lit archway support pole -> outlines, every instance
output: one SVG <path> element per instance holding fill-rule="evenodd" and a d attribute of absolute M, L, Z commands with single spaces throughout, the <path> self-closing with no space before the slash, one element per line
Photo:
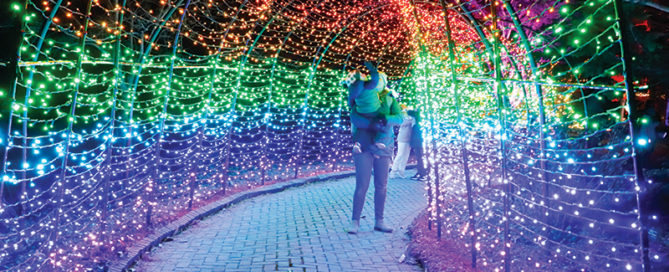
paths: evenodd
<path fill-rule="evenodd" d="M 189 8 L 191 1 L 187 0 L 184 9 L 184 11 L 181 15 L 178 27 L 175 36 L 173 44 L 167 83 L 167 89 L 165 94 L 165 98 L 162 111 L 159 117 L 159 127 L 158 138 L 155 144 L 154 173 L 152 178 L 154 182 L 158 182 L 160 172 L 159 165 L 161 162 L 160 155 L 162 142 L 164 137 L 165 120 L 167 116 L 167 109 L 169 102 L 170 95 L 172 87 L 172 83 L 174 71 L 174 66 L 179 39 L 184 20 Z M 148 201 L 147 221 L 147 225 L 151 225 L 151 215 L 153 206 L 150 202 L 155 195 L 149 196 Z M 147 52 L 151 50 L 151 47 L 147 48 Z M 193 203 L 189 200 L 189 206 Z M 172 10 L 176 10 L 176 7 Z M 166 19 L 170 17 L 166 17 Z"/>
<path fill-rule="evenodd" d="M 4 189 L 5 183 L 4 176 L 6 176 L 7 165 L 6 163 L 10 146 L 12 142 L 11 130 L 12 126 L 13 112 L 13 107 L 10 106 L 10 109 L 8 117 L 8 127 L 5 135 L 7 136 L 2 138 L 2 140 L 5 141 L 5 147 L 3 151 L 2 158 L 2 169 L 0 179 L 0 210 L 3 206 L 4 200 Z M 26 25 L 23 21 L 27 13 L 28 1 L 26 0 L 23 5 L 23 11 L 20 17 L 20 33 L 19 37 L 18 46 L 15 57 L 15 73 L 14 80 L 11 86 L 12 99 L 11 102 L 16 101 L 16 90 L 18 82 L 19 66 L 21 59 L 21 49 L 25 35 L 25 29 Z"/>
<path fill-rule="evenodd" d="M 463 3 L 457 6 L 463 11 L 459 13 L 464 15 L 465 22 L 475 29 L 481 40 L 485 46 L 488 54 L 492 55 L 492 44 L 488 41 L 484 31 L 483 30 L 484 26 L 470 14 L 472 13 Z M 523 91 L 523 97 L 526 103 L 525 104 L 526 110 L 529 114 L 529 105 L 527 96 L 527 92 L 524 85 L 520 85 Z M 513 58 L 509 58 L 510 63 L 518 75 L 522 75 L 521 71 L 518 66 L 516 62 Z M 503 49 L 510 55 L 507 47 L 503 45 Z"/>
<path fill-rule="evenodd" d="M 636 149 L 638 131 L 633 122 L 640 116 L 637 112 L 637 104 L 635 98 L 635 92 L 633 82 L 633 68 L 629 39 L 631 35 L 629 26 L 630 26 L 627 16 L 624 12 L 623 4 L 623 0 L 614 0 L 614 6 L 620 33 L 621 55 L 623 66 L 623 71 L 629 115 L 627 119 L 632 147 L 632 154 L 635 177 L 635 193 L 637 205 L 640 236 L 640 259 L 643 272 L 650 272 L 651 266 L 649 255 L 649 240 L 647 226 L 647 215 L 645 214 L 644 205 L 642 205 L 641 196 L 642 189 L 645 185 L 645 178 L 643 172 L 643 167 L 638 160 L 637 147 Z"/>
<path fill-rule="evenodd" d="M 271 102 L 272 94 L 274 87 L 274 79 L 278 61 L 279 55 L 286 43 L 297 28 L 298 24 L 295 25 L 282 41 L 276 52 L 270 75 L 270 82 L 269 95 L 266 116 L 271 112 Z M 267 154 L 267 147 L 269 143 L 268 131 L 269 123 L 269 118 L 264 125 L 266 125 L 264 133 L 266 138 L 263 144 L 263 154 Z M 310 9 L 309 13 L 306 14 L 301 18 L 300 23 L 313 13 L 313 12 L 323 4 L 327 2 L 326 0 L 321 0 L 314 7 Z M 265 176 L 266 171 L 263 167 L 262 172 L 262 183 L 264 186 Z M 288 6 L 287 4 L 284 8 Z"/>
<path fill-rule="evenodd" d="M 332 172 L 335 172 L 337 168 L 337 155 L 341 150 L 340 146 L 342 142 L 341 127 L 342 109 L 344 106 L 348 92 L 344 90 L 338 98 L 339 103 L 338 108 L 337 120 L 335 124 L 335 150 L 333 150 L 334 154 L 333 159 Z M 352 53 L 349 52 L 344 62 L 342 69 L 342 75 L 346 76 L 346 70 Z"/>
<path fill-rule="evenodd" d="M 104 237 L 106 231 L 108 226 L 105 221 L 107 219 L 108 215 L 110 188 L 110 183 L 113 172 L 112 166 L 113 144 L 115 139 L 114 134 L 116 127 L 115 118 L 116 120 L 116 115 L 117 95 L 119 91 L 120 71 L 119 66 L 121 55 L 122 21 L 123 23 L 124 14 L 123 10 L 126 5 L 127 0 L 123 0 L 122 5 L 118 6 L 118 0 L 114 0 L 114 9 L 116 9 L 115 17 L 116 25 L 116 39 L 113 50 L 113 69 L 114 76 L 113 83 L 112 104 L 110 116 L 111 117 L 106 148 L 106 158 L 105 156 L 107 171 L 103 180 L 103 205 L 100 227 L 100 233 L 99 237 Z M 101 241 L 109 242 L 106 239 Z"/>
<path fill-rule="evenodd" d="M 80 44 L 80 53 L 77 59 L 73 90 L 73 94 L 68 121 L 67 135 L 66 137 L 64 154 L 61 167 L 61 176 L 59 177 L 56 191 L 57 191 L 56 195 L 59 196 L 63 195 L 63 191 L 65 186 L 67 174 L 67 167 L 71 142 L 73 126 L 75 120 L 75 115 L 79 90 L 81 83 L 83 56 L 86 53 L 85 48 L 88 31 L 88 28 L 93 0 L 89 0 L 87 6 L 85 15 L 86 17 L 84 24 L 84 29 Z M 63 211 L 62 210 L 62 203 L 55 203 L 56 215 L 55 229 L 56 233 L 55 237 L 58 237 L 61 232 L 60 228 Z M 57 238 L 52 239 L 56 240 Z"/>
<path fill-rule="evenodd" d="M 234 120 L 236 113 L 236 107 L 239 87 L 235 87 L 233 90 L 233 94 L 230 109 L 228 112 L 229 123 L 229 127 L 226 136 L 225 142 L 227 142 L 224 152 L 225 157 L 223 165 L 224 173 L 224 178 L 223 176 L 224 184 L 224 188 L 223 193 L 225 193 L 226 187 L 230 185 L 229 178 L 229 172 L 230 158 L 232 150 L 232 134 L 234 131 Z M 245 45 L 243 50 L 248 50 L 248 39 Z M 238 73 L 238 81 L 241 77 L 241 73 Z M 239 64 L 239 68 L 241 71 L 241 60 Z"/>
<path fill-rule="evenodd" d="M 429 165 L 429 164 L 429 160 L 424 160 L 424 163 L 428 164 L 423 166 L 430 172 L 433 168 L 435 175 L 434 189 L 436 198 L 428 200 L 430 206 L 433 200 L 436 204 L 436 212 L 437 220 L 436 224 L 437 228 L 437 237 L 440 241 L 442 234 L 442 227 L 443 223 L 440 215 L 441 213 L 440 197 L 441 193 L 439 165 L 439 161 L 437 157 L 438 149 L 435 134 L 436 126 L 434 121 L 436 117 L 433 110 L 431 107 L 429 111 L 430 115 L 425 114 L 430 120 L 430 132 L 432 136 L 431 142 L 432 148 L 433 165 Z M 427 47 L 424 43 L 424 32 L 422 28 L 422 23 L 417 11 L 417 6 L 414 0 L 411 0 L 412 9 L 414 18 L 418 27 L 419 42 L 421 50 L 424 56 L 428 56 L 429 54 Z M 427 107 L 429 100 L 429 94 L 431 79 L 428 75 L 427 66 L 427 61 L 423 69 L 423 75 L 425 79 L 425 87 L 424 102 Z M 431 227 L 431 222 L 427 225 Z M 430 190 L 429 185 L 428 181 L 428 190 Z"/>
<path fill-rule="evenodd" d="M 461 150 L 465 179 L 467 194 L 467 203 L 468 208 L 471 243 L 472 267 L 476 268 L 476 230 L 475 226 L 472 190 L 467 149 L 466 148 L 466 136 L 461 124 L 462 115 L 461 111 L 460 88 L 456 74 L 456 69 L 454 43 L 448 17 L 448 10 L 444 0 L 439 0 L 444 13 L 445 29 L 448 44 L 449 62 L 451 69 L 451 76 L 453 91 L 455 95 L 456 110 L 458 131 L 460 136 Z"/>
<path fill-rule="evenodd" d="M 506 148 L 505 144 L 507 135 L 506 129 L 505 104 L 503 98 L 504 94 L 501 86 L 503 78 L 500 61 L 499 38 L 498 19 L 495 0 L 490 0 L 490 6 L 492 17 L 492 23 L 491 32 L 493 39 L 493 57 L 494 74 L 495 78 L 494 87 L 497 98 L 497 103 L 498 115 L 500 126 L 500 140 L 502 180 L 504 193 L 503 200 L 503 214 L 502 218 L 503 222 L 504 246 L 503 244 L 504 256 L 504 271 L 510 271 L 511 254 L 510 253 L 511 246 L 510 237 L 510 205 L 509 201 L 510 191 L 510 184 L 507 180 L 507 168 Z"/>
<path fill-rule="evenodd" d="M 232 121 L 229 122 L 230 125 L 224 138 L 223 141 L 225 145 L 223 152 L 221 152 L 219 160 L 223 162 L 223 173 L 220 175 L 222 183 L 223 189 L 222 193 L 225 193 L 229 183 L 228 179 L 229 179 L 228 171 L 229 167 L 229 154 L 231 150 L 232 141 L 231 140 L 231 134 L 233 130 Z M 216 60 L 218 60 L 227 36 L 229 32 L 232 27 L 232 22 L 236 21 L 242 9 L 246 4 L 249 0 L 245 0 L 238 8 L 234 18 L 225 32 L 221 39 L 221 44 L 217 50 L 217 54 Z M 231 104 L 231 107 L 228 113 L 229 116 L 233 116 L 234 112 L 235 112 L 237 92 L 238 88 L 233 89 L 233 100 Z M 212 72 L 212 76 L 210 88 L 210 96 L 213 92 L 217 68 L 217 63 L 216 63 Z M 238 76 L 242 76 L 238 72 Z M 223 121 L 228 121 L 227 119 Z"/>
<path fill-rule="evenodd" d="M 205 119 L 208 121 L 211 110 L 211 100 L 215 87 L 216 77 L 220 55 L 222 50 L 225 43 L 225 39 L 229 32 L 232 27 L 232 23 L 236 21 L 242 9 L 246 4 L 249 0 L 245 0 L 237 9 L 235 15 L 224 33 L 221 37 L 221 43 L 218 48 L 214 58 L 214 62 L 210 82 L 208 98 L 206 106 L 207 108 Z M 228 169 L 228 164 L 224 164 L 223 173 L 218 175 L 221 179 L 223 188 L 223 193 L 225 193 L 227 186 L 227 181 L 228 177 L 227 173 Z M 231 131 L 231 128 L 226 135 L 223 141 L 226 147 L 223 152 L 219 156 L 219 161 L 224 161 L 220 157 L 225 154 L 229 149 L 228 147 L 232 144 L 229 140 L 229 136 Z M 203 139 L 204 137 L 204 130 L 206 130 L 206 124 L 203 130 Z M 200 148 L 202 147 L 202 143 L 200 139 Z"/>
<path fill-rule="evenodd" d="M 239 89 L 241 89 L 242 74 L 245 66 L 257 43 L 273 21 L 288 7 L 296 0 L 292 0 L 292 1 L 284 5 L 279 11 L 275 12 L 272 16 L 264 25 L 260 32 L 256 36 L 250 46 L 246 49 L 245 53 L 240 62 L 238 70 L 238 75 L 234 98 L 231 109 L 231 112 L 236 112 L 236 99 L 238 95 Z M 228 143 L 228 152 L 224 155 L 226 156 L 224 166 L 226 173 L 226 181 L 227 179 L 227 171 L 229 167 L 230 158 L 231 152 L 230 143 Z M 265 169 L 261 169 L 261 174 L 262 184 L 264 184 Z M 234 128 L 233 129 L 232 124 L 228 133 L 229 136 Z M 262 166 L 262 158 L 260 161 L 260 166 Z M 249 40 L 246 40 L 247 44 L 248 44 Z M 230 138 L 228 135 L 228 140 Z M 271 80 L 270 85 L 271 87 Z M 270 93 L 271 95 L 271 88 Z"/>
<path fill-rule="evenodd" d="M 535 83 L 535 90 L 538 97 L 539 115 L 539 120 L 540 126 L 539 130 L 540 150 L 540 165 L 542 172 L 544 201 L 546 201 L 546 208 L 545 215 L 550 207 L 550 203 L 548 182 L 545 159 L 545 131 L 544 131 L 546 122 L 545 109 L 543 99 L 543 93 L 541 85 Z M 540 76 L 540 72 L 537 67 L 536 62 L 532 54 L 532 48 L 529 42 L 529 40 L 521 24 L 518 19 L 515 11 L 511 4 L 506 0 L 502 0 L 502 4 L 504 5 L 512 20 L 523 46 L 526 51 L 526 55 L 530 64 L 532 75 L 531 80 L 536 80 Z M 529 110 L 528 112 L 528 124 L 529 122 Z"/>
<path fill-rule="evenodd" d="M 34 76 L 34 66 L 30 66 L 30 71 L 26 80 L 27 84 L 24 101 L 23 126 L 23 141 L 22 164 L 23 166 L 27 161 L 27 121 L 28 107 L 27 107 L 32 88 L 32 84 Z M 62 0 L 58 0 L 54 6 L 49 16 L 45 22 L 41 32 L 40 37 L 35 48 L 36 53 L 32 61 L 35 62 L 38 60 L 46 35 L 54 18 L 62 3 Z M 9 149 L 9 145 L 12 141 L 11 131 L 12 129 L 12 117 L 14 114 L 14 107 L 12 106 L 8 115 L 7 141 L 6 150 L 3 157 L 2 172 L 3 176 L 6 175 L 7 167 L 7 160 Z M 12 86 L 12 102 L 16 102 L 16 92 L 18 81 L 18 76 L 17 76 Z M 25 181 L 21 185 L 21 195 L 25 194 Z M 4 190 L 4 181 L 0 180 L 0 193 Z M 23 44 L 23 40 L 25 36 L 25 31 L 22 26 L 21 44 Z M 27 14 L 28 1 L 27 0 L 24 6 L 25 14 Z M 18 60 L 20 61 L 20 47 L 19 45 L 18 54 Z M 26 172 L 23 170 L 23 179 L 25 179 Z M 17 61 L 17 68 L 19 63 Z M 2 198 L 0 194 L 0 200 Z"/>
<path fill-rule="evenodd" d="M 136 93 L 138 86 L 140 77 L 143 70 L 146 59 L 151 51 L 155 42 L 168 20 L 183 2 L 183 0 L 181 0 L 173 7 L 168 10 L 165 16 L 161 17 L 162 21 L 152 32 L 151 38 L 147 45 L 145 49 L 140 49 L 141 54 L 139 57 L 139 64 L 133 82 L 132 89 L 129 94 L 131 95 L 128 122 L 130 124 L 128 129 L 129 131 L 127 135 L 130 135 L 127 140 L 127 147 L 130 147 L 132 143 L 132 138 L 134 123 L 133 119 L 134 115 L 134 109 Z M 144 47 L 144 43 L 142 40 L 141 46 Z"/>
<path fill-rule="evenodd" d="M 306 89 L 305 94 L 303 101 L 303 110 L 301 114 L 300 125 L 300 136 L 298 144 L 297 157 L 295 161 L 295 167 L 294 178 L 297 178 L 299 174 L 300 164 L 303 160 L 304 154 L 303 147 L 304 149 L 304 139 L 306 132 L 308 128 L 306 125 L 308 112 L 309 112 L 309 96 L 313 80 L 317 71 L 318 64 L 319 64 L 322 57 L 325 53 L 324 50 L 320 58 L 316 58 L 314 57 L 311 68 L 312 70 L 309 79 L 309 83 Z M 322 47 L 319 46 L 316 51 L 317 56 L 321 51 Z"/>
<path fill-rule="evenodd" d="M 398 90 L 401 89 L 402 84 L 410 71 L 411 71 L 414 69 L 411 67 L 415 66 L 415 58 L 411 60 L 404 71 L 397 85 Z"/>

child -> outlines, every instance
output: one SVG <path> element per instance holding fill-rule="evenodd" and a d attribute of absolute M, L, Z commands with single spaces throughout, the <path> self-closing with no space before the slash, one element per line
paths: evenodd
<path fill-rule="evenodd" d="M 370 72 L 369 80 L 363 80 L 367 78 L 362 75 L 358 71 L 354 71 L 342 84 L 349 89 L 349 105 L 352 110 L 351 114 L 352 130 L 354 134 L 357 128 L 368 129 L 375 132 L 373 148 L 384 149 L 386 148 L 385 144 L 381 143 L 385 138 L 393 136 L 384 133 L 384 128 L 387 124 L 386 116 L 388 113 L 382 111 L 381 102 L 379 98 L 381 93 L 386 91 L 387 78 L 385 74 L 381 73 L 369 62 L 365 62 L 364 64 Z M 362 152 L 360 143 L 356 142 L 353 148 L 353 153 L 360 153 Z"/>

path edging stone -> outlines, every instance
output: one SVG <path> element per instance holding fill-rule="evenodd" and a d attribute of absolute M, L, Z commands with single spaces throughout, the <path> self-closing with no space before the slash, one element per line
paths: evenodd
<path fill-rule="evenodd" d="M 272 185 L 259 187 L 254 189 L 236 193 L 189 212 L 185 215 L 161 228 L 156 230 L 150 235 L 146 237 L 128 249 L 128 255 L 114 262 L 110 266 L 110 271 L 128 271 L 130 267 L 136 263 L 142 254 L 161 243 L 166 238 L 181 230 L 185 229 L 195 221 L 213 214 L 233 205 L 248 199 L 267 194 L 274 194 L 288 189 L 322 181 L 345 178 L 355 175 L 355 171 L 343 171 L 318 175 L 311 177 L 294 179 L 289 181 L 281 182 Z"/>

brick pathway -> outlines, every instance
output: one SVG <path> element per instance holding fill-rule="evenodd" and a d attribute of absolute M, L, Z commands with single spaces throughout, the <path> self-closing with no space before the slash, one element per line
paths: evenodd
<path fill-rule="evenodd" d="M 173 241 L 163 243 L 136 265 L 137 271 L 358 271 L 421 271 L 420 267 L 399 263 L 398 259 L 404 252 L 408 239 L 405 233 L 406 227 L 426 205 L 423 183 L 406 179 L 389 180 L 385 215 L 387 224 L 395 228 L 395 232 L 388 234 L 373 231 L 373 185 L 368 191 L 367 199 L 362 215 L 360 232 L 356 235 L 347 234 L 344 230 L 349 221 L 355 182 L 353 177 L 343 179 L 323 182 L 290 189 L 279 193 L 261 196 L 242 202 L 204 220 L 173 237 Z"/>

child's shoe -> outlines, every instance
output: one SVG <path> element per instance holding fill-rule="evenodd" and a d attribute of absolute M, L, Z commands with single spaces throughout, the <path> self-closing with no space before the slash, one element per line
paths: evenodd
<path fill-rule="evenodd" d="M 362 79 L 362 75 L 357 71 L 352 71 L 354 72 L 350 72 L 340 83 L 341 86 L 345 88 L 347 88 L 353 83 Z"/>
<path fill-rule="evenodd" d="M 353 147 L 353 154 L 357 154 L 362 153 L 362 152 L 361 148 L 360 143 L 356 142 Z"/>

